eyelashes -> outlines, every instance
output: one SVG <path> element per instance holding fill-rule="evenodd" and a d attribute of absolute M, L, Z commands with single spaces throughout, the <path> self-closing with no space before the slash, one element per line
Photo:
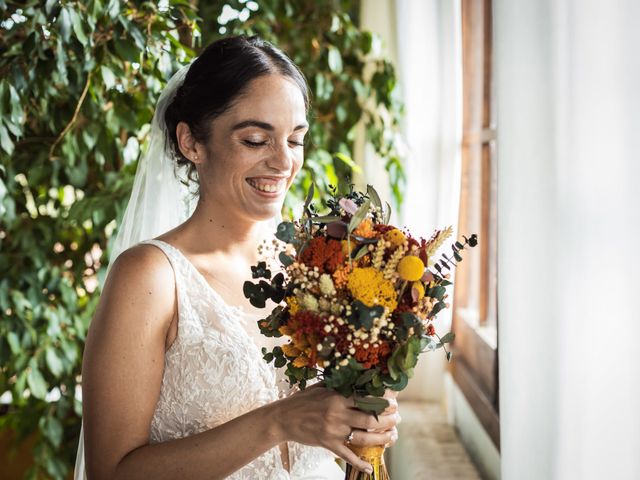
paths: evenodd
<path fill-rule="evenodd" d="M 243 140 L 242 143 L 251 148 L 258 148 L 264 146 L 265 146 L 269 143 L 267 141 L 257 142 L 252 141 L 248 140 Z M 289 141 L 288 143 L 294 146 L 299 147 L 303 147 L 305 143 L 301 142 Z"/>

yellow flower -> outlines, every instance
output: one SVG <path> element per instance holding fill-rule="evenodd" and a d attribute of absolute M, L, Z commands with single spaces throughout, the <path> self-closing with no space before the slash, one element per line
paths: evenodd
<path fill-rule="evenodd" d="M 285 298 L 285 300 L 289 308 L 289 311 L 291 315 L 295 315 L 299 309 L 298 301 L 297 300 L 295 296 L 289 296 Z"/>
<path fill-rule="evenodd" d="M 370 307 L 376 305 L 386 306 L 390 311 L 394 311 L 397 306 L 397 293 L 392 283 L 384 278 L 383 273 L 372 267 L 356 268 L 349 274 L 347 286 L 354 298 L 360 301 Z"/>
<path fill-rule="evenodd" d="M 384 239 L 390 242 L 393 249 L 402 245 L 406 241 L 406 237 L 403 232 L 396 228 L 388 231 L 384 234 Z"/>
<path fill-rule="evenodd" d="M 401 279 L 409 281 L 415 281 L 419 280 L 422 276 L 424 272 L 425 266 L 421 259 L 417 257 L 412 255 L 408 255 L 401 259 L 398 265 L 397 270 L 399 274 Z"/>
<path fill-rule="evenodd" d="M 284 354 L 288 357 L 293 358 L 298 357 L 302 352 L 292 344 L 286 344 L 281 347 Z"/>

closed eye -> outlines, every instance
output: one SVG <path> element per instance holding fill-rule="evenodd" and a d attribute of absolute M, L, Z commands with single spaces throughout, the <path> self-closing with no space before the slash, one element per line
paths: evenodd
<path fill-rule="evenodd" d="M 299 146 L 300 147 L 304 146 L 304 143 L 302 142 L 297 142 L 292 140 L 290 141 L 289 142 L 289 143 L 295 146 Z"/>
<path fill-rule="evenodd" d="M 266 141 L 260 142 L 255 142 L 248 140 L 243 140 L 243 143 L 250 147 L 255 148 L 263 146 L 267 144 L 267 142 Z"/>

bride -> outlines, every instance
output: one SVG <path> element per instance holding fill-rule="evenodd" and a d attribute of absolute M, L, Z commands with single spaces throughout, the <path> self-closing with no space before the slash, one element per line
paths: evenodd
<path fill-rule="evenodd" d="M 160 98 L 153 121 L 150 147 L 139 163 L 133 193 L 116 241 L 109 274 L 87 338 L 83 362 L 83 422 L 75 473 L 75 479 L 219 479 L 295 479 L 340 480 L 345 477 L 335 461 L 337 455 L 361 470 L 370 472 L 371 466 L 357 457 L 347 445 L 393 444 L 397 436 L 397 404 L 394 398 L 379 420 L 353 408 L 353 401 L 317 385 L 300 392 L 290 392 L 280 373 L 262 360 L 261 347 L 272 348 L 271 340 L 260 335 L 255 323 L 268 311 L 254 309 L 242 295 L 242 286 L 257 259 L 257 248 L 264 239 L 270 242 L 286 193 L 303 162 L 303 143 L 307 128 L 308 94 L 305 79 L 289 58 L 274 46 L 257 38 L 231 37 L 212 43 L 197 59 L 174 75 Z M 184 187 L 187 179 L 197 179 L 195 192 Z"/>

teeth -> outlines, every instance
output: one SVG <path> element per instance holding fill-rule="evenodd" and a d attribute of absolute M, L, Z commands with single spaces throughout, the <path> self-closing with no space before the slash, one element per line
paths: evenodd
<path fill-rule="evenodd" d="M 274 193 L 278 191 L 280 186 L 281 182 L 278 182 L 278 184 L 262 184 L 252 179 L 248 179 L 248 183 L 253 187 L 259 190 L 270 193 Z"/>

